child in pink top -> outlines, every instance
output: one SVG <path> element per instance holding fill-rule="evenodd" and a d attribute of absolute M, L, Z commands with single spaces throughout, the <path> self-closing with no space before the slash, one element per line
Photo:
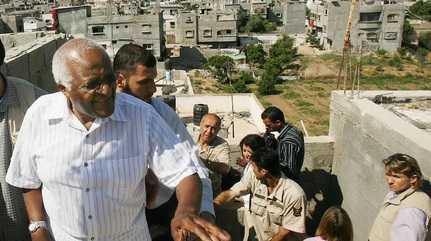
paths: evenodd
<path fill-rule="evenodd" d="M 317 237 L 308 238 L 303 241 L 353 241 L 353 229 L 351 221 L 347 213 L 344 209 L 337 207 L 331 207 L 325 212 L 320 222 L 316 232 Z"/>

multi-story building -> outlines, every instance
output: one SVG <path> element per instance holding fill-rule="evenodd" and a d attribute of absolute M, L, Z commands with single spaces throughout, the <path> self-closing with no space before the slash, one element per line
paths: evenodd
<path fill-rule="evenodd" d="M 94 40 L 107 48 L 112 48 L 112 50 L 107 53 L 114 54 L 122 45 L 133 42 L 140 45 L 153 52 L 154 55 L 158 58 L 162 58 L 165 50 L 165 44 L 163 36 L 163 30 L 162 15 L 156 11 L 155 12 L 134 16 L 101 16 L 89 17 L 87 20 L 87 37 Z"/>
<path fill-rule="evenodd" d="M 175 43 L 175 36 L 177 21 L 177 15 L 183 8 L 183 6 L 179 4 L 173 4 L 168 3 L 164 4 L 161 4 L 160 7 L 162 13 L 163 19 L 163 29 L 165 33 L 167 43 Z"/>
<path fill-rule="evenodd" d="M 375 50 L 380 48 L 391 52 L 395 51 L 401 46 L 402 36 L 402 31 L 404 22 L 405 8 L 401 0 L 366 0 L 359 2 L 352 17 L 351 42 L 352 46 L 356 48 L 362 47 L 363 50 Z M 310 24 L 312 29 L 316 32 L 320 40 L 321 45 L 326 49 L 339 50 L 343 48 L 344 33 L 346 29 L 351 1 L 342 1 L 314 0 L 310 6 L 311 14 Z"/>
<path fill-rule="evenodd" d="M 176 42 L 179 43 L 192 45 L 203 44 L 207 44 L 216 47 L 224 47 L 236 45 L 238 36 L 236 15 L 235 11 L 227 10 L 216 10 L 210 11 L 208 8 L 203 11 L 181 11 L 177 16 Z"/>
<path fill-rule="evenodd" d="M 289 34 L 301 34 L 305 33 L 306 8 L 306 0 L 286 0 L 281 2 L 282 17 L 281 15 L 283 25 L 282 29 L 284 33 Z"/>

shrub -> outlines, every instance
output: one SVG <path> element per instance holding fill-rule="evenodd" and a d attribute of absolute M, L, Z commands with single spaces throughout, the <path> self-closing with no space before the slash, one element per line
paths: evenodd
<path fill-rule="evenodd" d="M 402 67 L 401 58 L 399 56 L 395 56 L 391 58 L 388 62 L 389 66 L 396 67 L 394 68 L 398 68 Z"/>

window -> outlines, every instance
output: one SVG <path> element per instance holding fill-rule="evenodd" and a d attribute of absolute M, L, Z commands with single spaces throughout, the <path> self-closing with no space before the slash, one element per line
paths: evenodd
<path fill-rule="evenodd" d="M 194 31 L 193 30 L 189 30 L 185 32 L 186 38 L 193 38 L 194 36 Z"/>
<path fill-rule="evenodd" d="M 384 36 L 384 39 L 387 40 L 396 40 L 397 38 L 397 32 L 386 32 Z"/>
<path fill-rule="evenodd" d="M 229 29 L 227 31 L 226 29 L 226 34 L 229 35 L 233 32 Z"/>
<path fill-rule="evenodd" d="M 378 34 L 374 32 L 370 32 L 372 33 L 368 33 L 366 34 L 367 40 L 368 40 L 372 42 L 378 42 Z"/>
<path fill-rule="evenodd" d="M 212 37 L 212 30 L 210 29 L 205 30 L 203 32 L 203 36 L 206 37 Z"/>
<path fill-rule="evenodd" d="M 151 24 L 142 24 L 142 28 L 141 33 L 144 34 L 151 34 L 152 30 L 151 32 Z"/>
<path fill-rule="evenodd" d="M 123 27 L 127 29 L 128 27 L 128 25 L 126 25 Z"/>
<path fill-rule="evenodd" d="M 371 13 L 360 13 L 360 22 L 376 22 L 380 21 L 380 18 L 381 12 L 373 12 Z"/>
<path fill-rule="evenodd" d="M 146 50 L 152 50 L 153 48 L 153 44 L 143 44 L 143 48 Z"/>
<path fill-rule="evenodd" d="M 104 32 L 104 26 L 93 26 L 92 29 L 92 34 L 95 35 L 102 35 L 106 34 Z"/>
<path fill-rule="evenodd" d="M 117 25 L 116 28 L 117 29 L 119 29 L 121 27 Z"/>
<path fill-rule="evenodd" d="M 192 18 L 191 17 L 187 17 L 185 22 L 188 23 L 193 23 Z"/>
<path fill-rule="evenodd" d="M 398 22 L 399 16 L 399 14 L 389 14 L 387 18 L 387 22 L 394 23 Z"/>
<path fill-rule="evenodd" d="M 175 22 L 170 22 L 170 28 L 175 28 Z"/>

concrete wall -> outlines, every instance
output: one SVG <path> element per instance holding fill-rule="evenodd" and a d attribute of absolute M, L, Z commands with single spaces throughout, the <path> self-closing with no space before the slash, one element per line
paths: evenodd
<path fill-rule="evenodd" d="M 176 40 L 175 38 L 176 43 L 179 43 L 189 45 L 196 45 L 198 41 L 198 35 L 197 31 L 198 27 L 198 23 L 197 14 L 194 12 L 180 12 L 177 16 L 177 21 L 176 19 L 177 24 L 176 29 Z"/>
<path fill-rule="evenodd" d="M 89 13 L 89 6 L 80 6 L 78 7 L 73 7 L 57 8 L 58 20 L 58 30 L 63 33 L 66 33 L 74 35 L 82 36 L 86 36 L 87 24 L 87 18 L 90 14 Z"/>
<path fill-rule="evenodd" d="M 0 34 L 0 38 L 2 42 L 6 49 L 7 49 L 20 46 L 34 41 L 38 39 L 43 38 L 47 36 L 54 36 L 55 32 L 42 31 L 44 32 L 32 32 L 24 33 L 4 34 Z"/>
<path fill-rule="evenodd" d="M 197 28 L 198 36 L 198 43 L 210 43 L 231 42 L 236 43 L 238 34 L 237 29 L 236 15 L 232 12 L 228 13 L 219 11 L 220 12 L 212 12 L 208 14 L 200 14 L 198 18 L 198 30 Z"/>
<path fill-rule="evenodd" d="M 163 26 L 161 14 L 149 13 L 148 14 L 135 16 L 113 16 L 112 21 L 111 21 L 105 16 L 88 17 L 88 22 L 87 37 L 102 44 L 107 44 L 112 45 L 115 50 L 117 50 L 123 45 L 132 42 L 151 50 L 156 57 L 162 57 L 164 53 L 165 47 L 163 36 Z M 111 39 L 113 40 L 111 44 Z"/>
<path fill-rule="evenodd" d="M 342 49 L 344 43 L 343 38 L 344 40 L 344 35 L 347 24 L 347 20 L 349 12 L 350 5 L 350 1 L 337 1 L 338 5 L 331 2 L 326 3 L 328 7 L 327 16 L 327 23 L 324 28 L 326 27 L 326 33 L 325 38 L 322 42 L 325 49 L 336 49 L 334 50 Z M 322 31 L 325 32 L 325 29 Z"/>
<path fill-rule="evenodd" d="M 305 33 L 305 20 L 306 18 L 305 13 L 306 3 L 301 1 L 288 1 L 284 3 L 283 4 L 283 29 L 286 34 L 301 34 Z"/>
<path fill-rule="evenodd" d="M 368 234 L 383 199 L 388 190 L 387 186 L 384 181 L 384 172 L 381 160 L 397 152 L 406 153 L 416 158 L 425 176 L 429 178 L 431 174 L 431 164 L 429 160 L 431 153 L 431 134 L 419 129 L 410 123 L 401 119 L 391 112 L 365 98 L 357 99 L 351 99 L 345 96 L 342 91 L 333 91 L 331 98 L 331 111 L 329 136 L 335 140 L 334 153 L 333 174 L 337 175 L 343 196 L 343 206 L 351 216 L 355 233 L 355 240 L 367 240 Z M 431 91 L 404 92 L 398 91 L 391 91 L 391 95 L 398 96 L 426 96 L 431 97 Z M 364 92 L 361 96 L 371 98 L 376 95 L 386 92 Z"/>
<path fill-rule="evenodd" d="M 193 113 L 193 108 L 194 104 L 207 104 L 210 112 L 231 112 L 231 95 L 195 95 L 191 96 L 181 95 L 177 95 L 177 112 L 181 115 L 187 114 L 189 115 Z M 234 112 L 249 111 L 251 115 L 250 117 L 253 121 L 254 124 L 259 131 L 260 132 L 264 132 L 265 128 L 260 118 L 260 114 L 263 112 L 264 108 L 257 99 L 254 94 L 233 94 Z"/>
<path fill-rule="evenodd" d="M 19 77 L 29 81 L 43 89 L 50 91 L 54 91 L 56 88 L 51 71 L 51 63 L 53 54 L 65 41 L 60 34 L 55 36 L 50 36 L 36 40 L 25 45 L 9 49 L 6 52 L 6 56 L 5 63 L 2 67 L 2 72 L 6 75 Z"/>

